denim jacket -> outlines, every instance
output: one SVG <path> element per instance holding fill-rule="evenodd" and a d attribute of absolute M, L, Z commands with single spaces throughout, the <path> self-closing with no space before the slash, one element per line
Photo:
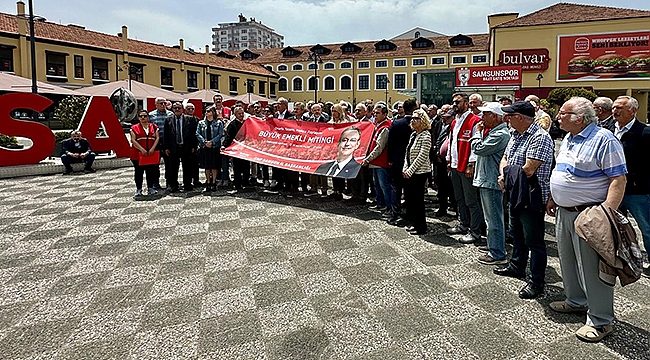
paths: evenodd
<path fill-rule="evenodd" d="M 488 131 L 487 137 L 483 138 L 481 132 L 476 132 L 471 139 L 471 146 L 472 150 L 477 156 L 473 186 L 499 190 L 501 189 L 498 183 L 497 179 L 499 175 L 499 166 L 510 138 L 510 134 L 508 130 L 507 124 L 503 123 Z"/>
<path fill-rule="evenodd" d="M 199 148 L 205 148 L 205 143 L 212 140 L 213 148 L 219 149 L 221 146 L 221 140 L 223 136 L 224 132 L 224 127 L 222 121 L 216 119 L 211 122 L 212 130 L 211 128 L 213 139 L 205 139 L 207 131 L 208 122 L 205 118 L 204 120 L 199 121 L 197 128 L 196 134 L 199 144 Z"/>

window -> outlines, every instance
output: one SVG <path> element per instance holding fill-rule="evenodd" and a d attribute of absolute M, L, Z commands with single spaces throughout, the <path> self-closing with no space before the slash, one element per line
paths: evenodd
<path fill-rule="evenodd" d="M 426 42 L 420 41 L 416 42 L 413 45 L 414 48 L 426 48 L 430 46 L 430 44 Z"/>
<path fill-rule="evenodd" d="M 369 68 L 370 66 L 370 62 L 368 61 L 360 61 L 359 60 L 357 68 L 358 67 L 359 68 Z"/>
<path fill-rule="evenodd" d="M 453 56 L 452 59 L 452 63 L 455 64 L 463 64 L 467 63 L 467 56 L 463 55 L 464 56 Z"/>
<path fill-rule="evenodd" d="M 413 58 L 412 61 L 412 66 L 425 66 L 426 64 L 426 59 L 424 58 Z"/>
<path fill-rule="evenodd" d="M 248 39 L 248 37 L 246 36 L 242 36 L 241 39 L 243 41 L 247 41 Z"/>
<path fill-rule="evenodd" d="M 222 35 L 226 35 L 227 33 L 227 31 L 221 31 L 220 34 Z"/>
<path fill-rule="evenodd" d="M 406 74 L 394 74 L 394 89 L 406 89 Z"/>
<path fill-rule="evenodd" d="M 352 88 L 352 79 L 351 77 L 346 75 L 341 77 L 340 82 L 341 90 L 351 90 Z"/>
<path fill-rule="evenodd" d="M 271 97 L 275 97 L 276 93 L 276 83 L 272 82 L 269 85 L 269 89 L 270 95 Z M 286 87 L 286 79 L 284 79 L 285 81 L 285 89 Z"/>
<path fill-rule="evenodd" d="M 452 41 L 452 46 L 458 46 L 469 45 L 468 41 L 465 39 L 457 39 Z"/>
<path fill-rule="evenodd" d="M 169 68 L 161 67 L 161 85 L 164 86 L 173 87 L 173 69 Z"/>
<path fill-rule="evenodd" d="M 303 82 L 302 78 L 298 77 L 297 77 L 293 79 L 293 91 L 303 91 Z"/>
<path fill-rule="evenodd" d="M 109 80 L 108 75 L 108 60 L 104 59 L 98 59 L 92 58 L 92 80 Z"/>
<path fill-rule="evenodd" d="M 246 82 L 246 92 L 249 93 L 253 93 L 255 92 L 254 88 L 255 82 L 255 80 L 247 79 Z"/>
<path fill-rule="evenodd" d="M 413 88 L 417 89 L 417 73 L 413 73 L 412 76 L 412 80 Z"/>
<path fill-rule="evenodd" d="M 473 55 L 472 58 L 472 63 L 486 63 L 487 61 L 487 55 Z"/>
<path fill-rule="evenodd" d="M 230 76 L 229 79 L 229 91 L 232 93 L 238 93 L 238 77 L 234 77 Z"/>
<path fill-rule="evenodd" d="M 144 82 L 144 76 L 143 78 L 144 70 L 144 65 L 142 64 L 135 64 L 131 63 L 129 68 L 131 81 L 132 80 L 140 82 Z"/>
<path fill-rule="evenodd" d="M 349 52 L 353 52 L 357 51 L 357 49 L 354 45 L 350 44 L 351 45 L 346 45 L 342 48 L 342 52 L 345 53 Z"/>
<path fill-rule="evenodd" d="M 280 71 L 287 71 L 288 69 L 287 65 L 278 65 L 277 70 Z"/>
<path fill-rule="evenodd" d="M 340 68 L 343 69 L 347 69 L 352 68 L 352 64 L 353 63 L 345 61 L 347 62 L 341 62 L 340 64 Z"/>
<path fill-rule="evenodd" d="M 198 89 L 198 72 L 192 71 L 187 71 L 187 85 L 188 89 L 190 88 L 194 89 Z"/>
<path fill-rule="evenodd" d="M 384 68 L 388 67 L 388 61 L 386 60 L 376 60 L 375 63 L 375 67 L 378 68 Z"/>
<path fill-rule="evenodd" d="M 446 58 L 444 57 L 432 57 L 431 60 L 431 64 L 434 65 L 444 65 L 446 62 Z"/>
<path fill-rule="evenodd" d="M 335 90 L 335 82 L 333 77 L 329 76 L 324 79 L 324 90 Z"/>
<path fill-rule="evenodd" d="M 79 55 L 75 55 L 74 58 L 74 76 L 75 78 L 84 79 L 84 75 L 83 56 Z"/>
<path fill-rule="evenodd" d="M 242 28 L 241 33 L 247 33 L 247 29 L 243 29 Z"/>
<path fill-rule="evenodd" d="M 394 60 L 394 67 L 405 67 L 406 65 L 406 59 L 398 59 Z"/>
<path fill-rule="evenodd" d="M 313 70 L 318 68 L 317 65 L 318 64 L 311 63 L 308 65 L 308 69 L 311 70 Z"/>
<path fill-rule="evenodd" d="M 228 49 L 228 45 L 227 44 L 223 44 L 219 47 L 222 49 Z"/>
<path fill-rule="evenodd" d="M 387 82 L 388 78 L 386 74 L 376 74 L 375 76 L 376 82 L 375 82 L 377 91 L 378 90 L 383 90 L 387 89 Z"/>
<path fill-rule="evenodd" d="M 261 95 L 265 95 L 266 93 L 266 81 L 260 81 L 258 82 L 259 94 Z"/>
<path fill-rule="evenodd" d="M 311 76 L 313 77 L 309 77 L 308 82 L 308 91 L 313 91 L 318 89 L 318 78 Z"/>
<path fill-rule="evenodd" d="M 11 72 L 13 72 L 13 48 L 5 47 L 0 47 L 0 71 Z"/>
<path fill-rule="evenodd" d="M 415 38 L 419 38 L 421 35 L 419 31 L 416 31 L 414 35 Z"/>
<path fill-rule="evenodd" d="M 226 42 L 227 40 L 227 38 L 221 38 L 220 41 L 222 42 Z"/>
<path fill-rule="evenodd" d="M 246 43 L 242 43 L 241 46 L 241 48 L 245 48 L 244 49 L 248 48 L 248 44 Z M 249 58 L 251 58 L 250 54 L 248 57 Z"/>
<path fill-rule="evenodd" d="M 383 43 L 376 45 L 376 50 L 391 50 L 392 47 L 390 43 Z"/>
<path fill-rule="evenodd" d="M 332 70 L 335 69 L 335 64 L 333 63 L 325 63 L 324 65 L 324 69 L 328 70 Z"/>
<path fill-rule="evenodd" d="M 65 55 L 61 54 L 52 53 L 46 52 L 46 62 L 47 76 L 59 76 L 66 77 L 66 65 L 65 61 L 66 59 Z"/>
<path fill-rule="evenodd" d="M 303 65 L 301 64 L 295 64 L 292 66 L 292 70 L 295 71 L 302 71 L 303 69 Z"/>
<path fill-rule="evenodd" d="M 271 65 L 266 65 L 264 66 L 267 70 L 272 71 L 273 71 L 273 66 Z"/>
<path fill-rule="evenodd" d="M 217 90 L 219 89 L 219 75 L 217 74 L 210 74 L 210 89 Z"/>
<path fill-rule="evenodd" d="M 286 78 L 280 78 L 278 82 L 278 85 L 279 91 L 284 92 L 288 91 L 288 82 Z"/>
<path fill-rule="evenodd" d="M 361 90 L 369 90 L 370 88 L 369 79 L 369 75 L 359 75 L 358 80 L 358 89 Z"/>

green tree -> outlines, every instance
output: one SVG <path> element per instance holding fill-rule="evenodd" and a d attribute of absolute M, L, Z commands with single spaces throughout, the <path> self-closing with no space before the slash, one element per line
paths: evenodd
<path fill-rule="evenodd" d="M 593 101 L 597 96 L 594 92 L 587 90 L 583 88 L 558 88 L 551 91 L 546 99 L 551 106 L 555 106 L 560 107 L 568 100 L 572 97 L 583 97 Z"/>
<path fill-rule="evenodd" d="M 84 96 L 76 96 L 69 96 L 60 101 L 55 110 L 54 115 L 64 124 L 65 128 L 72 129 L 77 129 L 83 115 L 88 102 L 88 99 Z"/>

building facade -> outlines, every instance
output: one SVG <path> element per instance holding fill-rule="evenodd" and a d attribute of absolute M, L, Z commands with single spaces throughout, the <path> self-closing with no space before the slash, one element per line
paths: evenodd
<path fill-rule="evenodd" d="M 241 14 L 239 14 L 239 22 L 219 23 L 217 27 L 212 28 L 213 33 L 212 38 L 213 52 L 226 51 L 240 51 L 246 49 L 254 49 L 277 48 L 284 46 L 284 36 L 275 32 L 275 30 L 265 25 L 253 18 L 249 20 Z"/>
<path fill-rule="evenodd" d="M 421 37 L 425 37 L 429 38 L 431 37 L 446 36 L 444 34 L 430 30 L 420 27 L 415 27 L 392 38 L 389 40 L 399 40 L 410 39 L 412 40 Z"/>
<path fill-rule="evenodd" d="M 35 24 L 36 79 L 72 89 L 130 78 L 134 80 L 181 93 L 185 93 L 203 89 L 211 89 L 234 95 L 244 94 L 250 91 L 268 97 L 276 96 L 271 91 L 277 82 L 276 75 L 261 66 L 211 53 L 207 44 L 205 53 L 198 53 L 184 48 L 183 39 L 179 40 L 179 44 L 171 47 L 127 38 L 128 30 L 125 25 L 117 36 L 88 30 L 78 25 L 62 25 L 38 20 Z M 18 1 L 16 15 L 0 13 L 0 71 L 12 73 L 21 77 L 31 78 L 29 27 L 25 14 L 25 3 Z"/>

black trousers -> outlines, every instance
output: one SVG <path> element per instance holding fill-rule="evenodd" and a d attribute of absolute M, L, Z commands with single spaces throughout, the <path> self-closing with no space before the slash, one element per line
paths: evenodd
<path fill-rule="evenodd" d="M 438 192 L 437 195 L 439 202 L 440 207 L 438 208 L 442 211 L 447 211 L 450 205 L 455 206 L 455 199 L 452 185 L 451 180 L 447 171 L 447 164 L 444 162 L 435 164 L 435 172 L 436 184 L 438 188 Z"/>
<path fill-rule="evenodd" d="M 134 167 L 134 180 L 136 185 L 136 189 L 141 190 L 144 178 L 144 174 L 146 173 L 147 185 L 148 188 L 153 188 L 154 184 L 157 179 L 157 176 L 159 176 L 159 166 L 158 164 L 139 166 L 139 160 L 131 160 Z"/>
<path fill-rule="evenodd" d="M 248 185 L 248 181 L 250 177 L 250 162 L 248 161 L 236 158 L 232 158 L 233 165 L 234 179 L 234 184 L 235 188 L 240 188 L 243 186 Z"/>
<path fill-rule="evenodd" d="M 368 196 L 369 185 L 372 180 L 372 176 L 370 170 L 368 166 L 362 166 L 359 171 L 356 178 L 350 180 L 349 183 L 351 190 L 352 195 L 361 198 L 366 199 Z"/>
<path fill-rule="evenodd" d="M 427 231 L 425 210 L 424 193 L 423 194 L 424 185 L 429 175 L 425 173 L 422 174 L 415 174 L 406 180 L 406 185 L 404 189 L 406 206 L 406 217 L 410 220 L 416 231 Z"/>
<path fill-rule="evenodd" d="M 176 152 L 172 153 L 168 156 L 169 166 L 166 165 L 165 175 L 166 173 L 167 186 L 177 189 L 179 187 L 178 174 L 181 163 L 182 163 L 183 173 L 183 183 L 185 187 L 191 186 L 193 178 L 194 164 L 192 149 L 179 146 Z"/>

